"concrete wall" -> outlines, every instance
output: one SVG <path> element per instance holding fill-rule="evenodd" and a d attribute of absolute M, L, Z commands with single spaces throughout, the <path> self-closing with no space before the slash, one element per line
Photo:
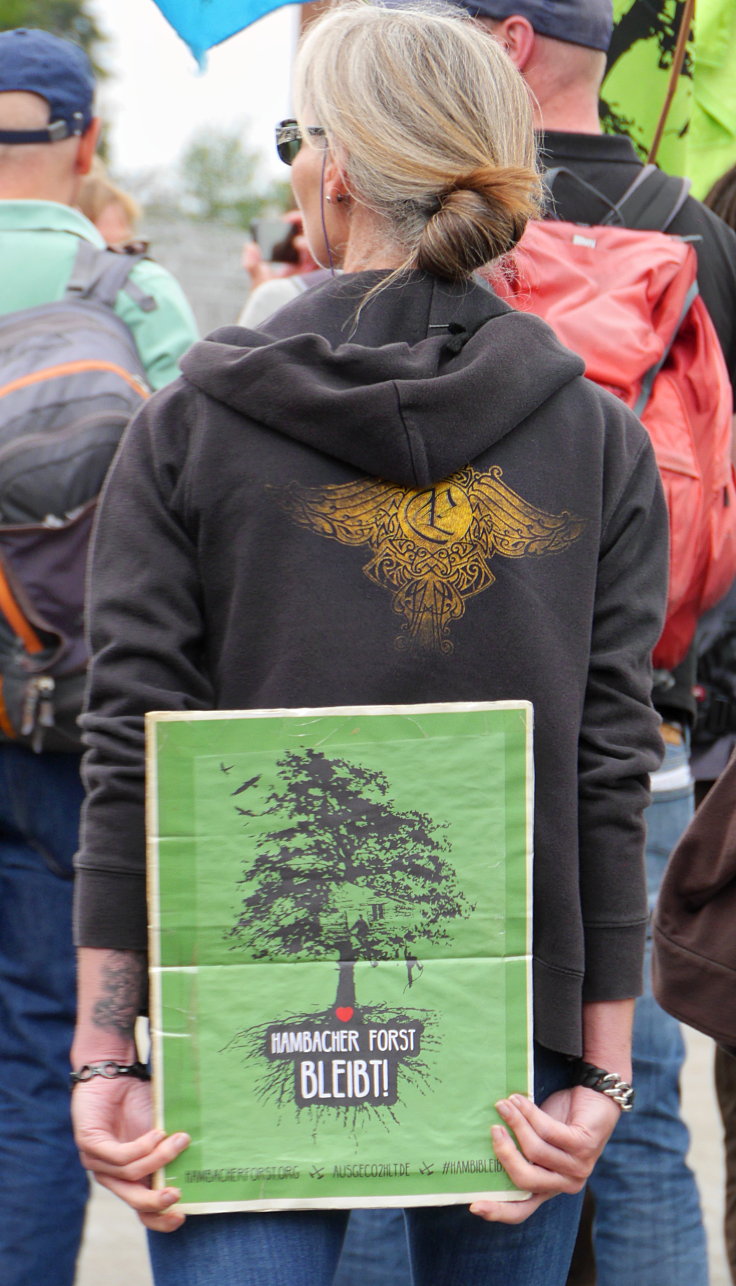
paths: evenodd
<path fill-rule="evenodd" d="M 189 300 L 203 336 L 217 327 L 235 322 L 247 296 L 248 280 L 240 264 L 241 248 L 248 236 L 247 231 L 224 225 L 195 222 L 182 217 L 163 218 L 151 215 L 142 220 L 141 235 L 150 241 L 150 253 L 155 259 L 172 272 L 182 286 Z"/>

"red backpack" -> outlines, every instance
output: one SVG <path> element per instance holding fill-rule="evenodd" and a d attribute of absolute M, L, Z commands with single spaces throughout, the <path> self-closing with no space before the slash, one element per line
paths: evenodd
<path fill-rule="evenodd" d="M 587 376 L 620 398 L 639 415 L 652 440 L 668 504 L 670 537 L 670 570 L 667 614 L 663 632 L 654 653 L 654 667 L 672 670 L 688 652 L 699 617 L 725 594 L 736 576 L 736 488 L 731 458 L 732 390 L 717 334 L 697 289 L 697 257 L 691 243 L 665 232 L 687 195 L 687 183 L 669 178 L 649 165 L 615 206 L 588 184 L 566 171 L 549 172 L 548 187 L 563 173 L 609 208 L 604 218 L 588 225 L 552 219 L 530 223 L 514 255 L 510 272 L 493 276 L 494 290 L 517 308 L 540 315 L 552 326 L 561 342 L 584 358 Z M 663 230 L 647 230 L 648 222 Z"/>

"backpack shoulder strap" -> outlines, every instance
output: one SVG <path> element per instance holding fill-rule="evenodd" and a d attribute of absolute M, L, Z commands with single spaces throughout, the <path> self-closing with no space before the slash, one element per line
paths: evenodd
<path fill-rule="evenodd" d="M 545 171 L 542 177 L 547 196 L 546 206 L 544 215 L 546 219 L 567 221 L 593 225 L 605 222 L 608 217 L 616 218 L 616 206 L 603 193 L 573 170 L 563 166 L 556 166 Z M 560 178 L 576 188 L 576 218 L 567 220 L 566 216 L 559 214 L 555 206 L 555 188 L 560 191 Z"/>
<path fill-rule="evenodd" d="M 628 228 L 655 230 L 666 232 L 687 199 L 691 180 L 665 174 L 653 165 L 645 165 L 633 182 L 616 204 L 616 210 L 621 223 Z"/>
<path fill-rule="evenodd" d="M 554 210 L 555 188 L 561 178 L 566 182 L 572 182 L 577 190 L 575 209 L 576 217 L 571 221 L 591 224 L 623 226 L 630 229 L 666 231 L 682 207 L 689 194 L 690 180 L 667 175 L 653 165 L 645 165 L 618 201 L 612 201 L 602 192 L 574 171 L 562 166 L 552 168 L 544 173 L 544 183 L 550 198 L 545 216 L 554 219 L 564 218 Z"/>
<path fill-rule="evenodd" d="M 153 311 L 157 306 L 155 299 L 143 291 L 130 277 L 132 271 L 146 256 L 145 252 L 130 254 L 121 254 L 109 249 L 100 249 L 85 239 L 80 238 L 71 275 L 68 281 L 64 296 L 66 300 L 88 299 L 113 309 L 119 292 L 124 289 L 144 312 Z"/>

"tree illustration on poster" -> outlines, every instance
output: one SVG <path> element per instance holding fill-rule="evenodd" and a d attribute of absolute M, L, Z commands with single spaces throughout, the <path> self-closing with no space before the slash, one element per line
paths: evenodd
<path fill-rule="evenodd" d="M 415 1060 L 414 1075 L 421 1074 L 419 1056 L 425 1023 L 407 1010 L 401 1014 L 384 1007 L 361 1007 L 356 995 L 355 966 L 360 962 L 398 961 L 406 968 L 409 987 L 422 967 L 417 957 L 422 945 L 449 938 L 448 923 L 473 909 L 460 888 L 448 856 L 451 851 L 446 824 L 418 811 L 400 809 L 390 797 L 390 784 L 384 773 L 311 749 L 302 753 L 288 752 L 277 763 L 278 785 L 270 790 L 262 807 L 243 807 L 259 794 L 260 779 L 251 779 L 236 788 L 236 807 L 246 823 L 258 817 L 258 827 L 243 867 L 242 885 L 245 891 L 238 920 L 227 934 L 255 960 L 335 960 L 338 977 L 334 1002 L 320 1014 L 291 1016 L 289 1029 L 283 1023 L 240 1034 L 235 1042 L 278 1063 L 263 1092 L 288 1093 L 283 1058 L 295 1063 L 295 1104 L 308 1107 L 314 1097 L 340 1105 L 388 1106 L 398 1100 L 398 1068 L 409 1059 Z M 338 1063 L 343 1090 L 332 1096 Z M 304 1060 L 300 1055 L 316 1052 L 325 1058 Z M 262 827 L 270 817 L 274 826 Z"/>
<path fill-rule="evenodd" d="M 256 857 L 246 863 L 242 883 L 249 888 L 233 935 L 250 948 L 255 959 L 289 956 L 311 959 L 336 959 L 339 970 L 335 1009 L 356 1009 L 354 962 L 402 958 L 407 962 L 410 983 L 415 962 L 413 952 L 422 941 L 436 942 L 448 936 L 447 921 L 471 910 L 457 885 L 456 874 L 444 856 L 450 849 L 444 826 L 421 812 L 398 812 L 388 797 L 389 782 L 382 773 L 310 750 L 303 754 L 289 753 L 279 761 L 279 777 L 284 789 L 272 791 L 258 816 L 273 816 L 282 824 L 256 840 Z"/>

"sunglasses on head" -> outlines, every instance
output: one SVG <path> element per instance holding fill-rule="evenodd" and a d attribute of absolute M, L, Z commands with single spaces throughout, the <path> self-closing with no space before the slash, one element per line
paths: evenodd
<path fill-rule="evenodd" d="M 279 158 L 287 165 L 291 166 L 300 149 L 304 136 L 301 128 L 296 120 L 291 119 L 280 122 L 275 128 L 276 148 Z M 309 136 L 325 138 L 326 132 L 323 127 L 315 126 L 308 126 L 306 131 Z"/>

